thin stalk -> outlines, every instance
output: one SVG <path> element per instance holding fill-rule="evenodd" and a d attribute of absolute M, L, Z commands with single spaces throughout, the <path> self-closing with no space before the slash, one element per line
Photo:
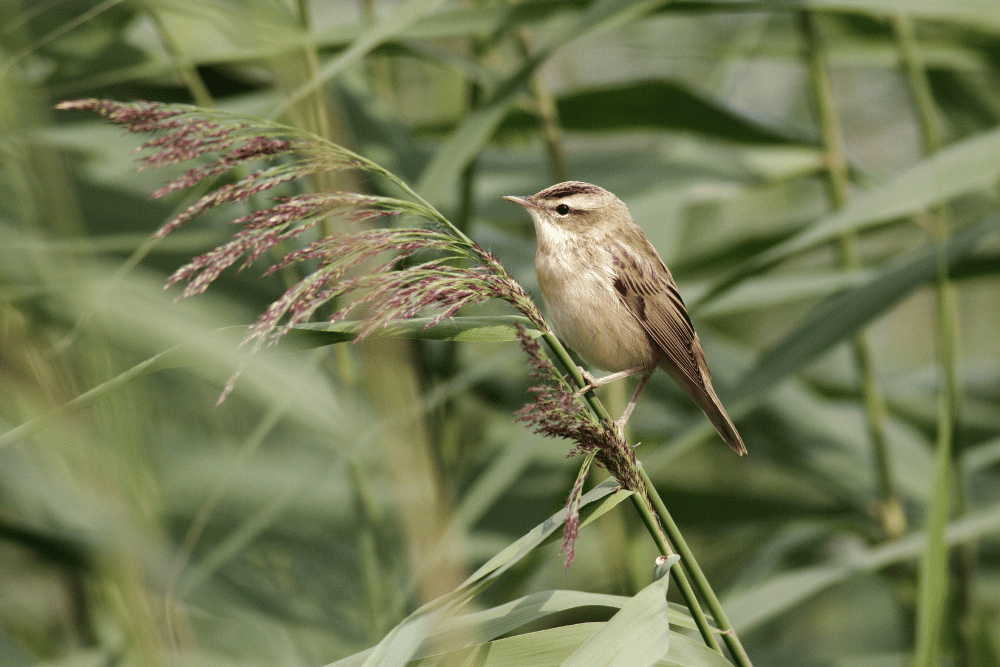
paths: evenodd
<path fill-rule="evenodd" d="M 455 226 L 464 231 L 468 230 L 474 213 L 475 193 L 475 187 L 478 160 L 473 158 L 460 173 L 460 196 L 458 212 L 455 218 Z M 484 96 L 482 85 L 477 81 L 471 80 L 466 83 L 465 92 L 467 114 L 472 114 L 478 109 Z M 477 59 L 481 58 L 484 48 L 479 40 L 474 39 L 471 46 L 472 55 Z"/>
<path fill-rule="evenodd" d="M 662 522 L 670 542 L 674 545 L 700 596 L 705 601 L 726 644 L 739 667 L 752 667 L 750 660 L 737 635 L 727 617 L 721 604 L 680 531 L 663 502 L 644 468 L 640 466 L 639 472 L 647 488 L 651 502 Z"/>
<path fill-rule="evenodd" d="M 825 161 L 824 177 L 832 210 L 840 210 L 848 203 L 850 181 L 842 136 L 836 110 L 828 63 L 813 12 L 803 11 L 799 15 L 800 29 L 805 43 L 813 103 L 821 132 Z M 905 532 L 906 518 L 900 501 L 891 467 L 885 428 L 886 409 L 884 396 L 877 382 L 870 346 L 865 331 L 859 331 L 852 337 L 851 348 L 859 378 L 859 387 L 865 409 L 869 436 L 874 453 L 880 500 L 878 514 L 884 538 L 888 540 L 901 536 Z M 840 267 L 849 270 L 861 269 L 856 234 L 844 234 L 839 241 Z"/>
<path fill-rule="evenodd" d="M 348 461 L 356 515 L 359 519 L 359 548 L 362 554 L 361 582 L 368 604 L 369 636 L 373 643 L 377 643 L 389 630 L 388 623 L 392 587 L 387 584 L 384 574 L 379 566 L 380 560 L 376 528 L 382 524 L 384 519 L 379 504 L 375 501 L 366 469 L 356 457 Z"/>
<path fill-rule="evenodd" d="M 902 60 L 902 65 L 914 103 L 926 155 L 933 155 L 940 151 L 942 144 L 940 129 L 937 117 L 936 107 L 924 64 L 919 52 L 912 22 L 907 15 L 897 13 L 892 16 L 892 26 Z"/>
<path fill-rule="evenodd" d="M 945 245 L 950 233 L 949 210 L 942 204 L 931 215 L 931 234 L 939 249 L 937 279 L 938 350 L 941 378 L 937 421 L 936 466 L 934 489 L 927 527 L 927 546 L 921 560 L 918 580 L 916 644 L 913 664 L 917 667 L 931 667 L 939 664 L 948 584 L 948 551 L 945 532 L 949 514 L 953 478 L 958 483 L 958 498 L 964 497 L 964 480 L 960 466 L 953 466 L 954 438 L 959 393 L 957 373 L 957 315 L 953 287 L 949 278 Z M 902 59 L 903 68 L 913 98 L 924 143 L 925 154 L 932 155 L 939 151 L 942 143 L 936 108 L 924 65 L 916 41 L 913 25 L 908 16 L 898 13 L 891 16 L 894 34 Z M 972 590 L 959 590 L 958 595 L 961 604 L 960 615 L 962 664 L 972 664 L 971 640 L 966 629 L 970 626 Z M 960 569 L 969 567 L 974 558 L 960 557 L 956 563 Z M 958 578 L 960 585 L 967 586 L 971 579 L 970 573 L 964 570 Z M 965 510 L 961 502 L 958 510 Z"/>
<path fill-rule="evenodd" d="M 658 519 L 656 512 L 650 502 L 651 483 L 640 464 L 637 472 L 646 489 L 646 494 L 634 493 L 629 497 L 662 555 L 670 555 L 674 553 Z M 672 567 L 671 575 L 681 594 L 706 644 L 715 651 L 722 652 L 715 636 L 715 632 L 703 611 L 687 576 L 682 568 Z M 549 331 L 542 335 L 547 345 L 560 362 L 569 372 L 574 383 L 580 387 L 586 386 L 586 382 L 572 357 L 553 332 Z M 603 422 L 613 422 L 599 399 L 590 391 L 584 395 L 591 409 Z M 681 554 L 682 564 L 689 569 L 694 557 L 689 553 L 688 558 Z M 749 661 L 739 663 L 741 667 L 750 667 Z"/>
<path fill-rule="evenodd" d="M 689 611 L 699 630 L 706 644 L 715 651 L 721 654 L 722 650 L 715 636 L 715 631 L 701 607 L 697 597 L 685 572 L 684 568 L 674 567 L 670 571 L 672 577 L 688 607 Z M 662 555 L 668 556 L 674 553 L 661 527 L 662 522 L 654 512 L 647 500 L 640 497 L 640 493 L 633 493 L 631 497 L 633 503 L 648 531 L 653 538 Z M 644 477 L 644 483 L 648 489 L 652 487 L 648 477 Z"/>
<path fill-rule="evenodd" d="M 163 22 L 157 10 L 151 6 L 147 6 L 147 13 L 153 22 L 165 47 L 172 57 L 178 72 L 192 97 L 196 105 L 207 108 L 215 108 L 214 99 L 190 58 L 185 54 Z"/>
<path fill-rule="evenodd" d="M 566 159 L 562 131 L 554 98 L 540 77 L 537 69 L 529 77 L 528 86 L 532 109 L 541 127 L 541 133 L 553 179 L 557 183 L 569 180 L 570 176 Z M 518 49 L 525 62 L 530 61 L 530 50 L 527 31 L 523 28 L 516 31 Z"/>

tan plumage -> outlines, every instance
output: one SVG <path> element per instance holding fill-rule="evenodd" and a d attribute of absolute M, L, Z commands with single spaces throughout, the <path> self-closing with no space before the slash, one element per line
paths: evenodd
<path fill-rule="evenodd" d="M 618 425 L 623 426 L 652 372 L 658 367 L 666 371 L 706 414 L 724 440 L 740 455 L 746 452 L 745 446 L 714 391 L 704 352 L 670 272 L 620 198 L 598 186 L 576 181 L 557 184 L 529 197 L 504 197 L 525 207 L 533 218 L 537 238 L 536 271 L 550 319 L 567 344 L 589 363 L 613 374 L 591 382 L 592 387 L 640 372 L 644 375 Z"/>

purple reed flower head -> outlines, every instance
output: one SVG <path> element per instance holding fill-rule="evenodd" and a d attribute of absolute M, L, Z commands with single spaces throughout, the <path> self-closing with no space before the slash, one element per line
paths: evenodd
<path fill-rule="evenodd" d="M 128 125 L 131 132 L 148 132 L 163 127 L 164 122 L 171 118 L 183 114 L 184 110 L 178 107 L 169 107 L 156 102 L 138 101 L 130 104 L 107 100 L 89 98 L 83 99 L 64 101 L 54 105 L 57 110 L 86 110 L 95 112 L 115 124 Z"/>
<path fill-rule="evenodd" d="M 254 342 L 253 350 L 274 343 L 295 326 L 312 318 L 318 309 L 336 299 L 344 300 L 329 318 L 335 322 L 360 309 L 366 318 L 358 340 L 395 320 L 409 318 L 428 308 L 438 311 L 428 327 L 456 314 L 461 307 L 497 297 L 512 304 L 542 330 L 549 330 L 533 300 L 492 254 L 473 242 L 399 180 L 369 160 L 314 135 L 279 124 L 198 107 L 142 101 L 126 103 L 94 99 L 61 102 L 56 108 L 93 111 L 129 131 L 154 135 L 136 150 L 145 152 L 140 168 L 164 166 L 205 159 L 151 195 L 159 198 L 236 170 L 235 179 L 209 191 L 164 225 L 155 235 L 159 239 L 214 207 L 229 203 L 244 203 L 263 192 L 322 171 L 356 169 L 381 174 L 412 195 L 413 200 L 340 192 L 323 192 L 273 197 L 271 206 L 236 218 L 232 222 L 240 227 L 228 241 L 194 259 L 173 273 L 166 285 L 187 281 L 180 298 L 202 293 L 221 273 L 243 259 L 240 270 L 283 243 L 297 243 L 264 274 L 308 262 L 308 273 L 271 304 L 250 329 L 244 342 Z M 302 245 L 299 238 L 323 220 L 338 217 L 356 226 L 382 216 L 420 216 L 439 228 L 375 229 L 330 235 Z"/>
<path fill-rule="evenodd" d="M 528 389 L 537 399 L 518 410 L 515 421 L 527 423 L 535 432 L 548 437 L 569 439 L 575 444 L 568 457 L 581 452 L 594 455 L 594 460 L 616 478 L 623 488 L 647 496 L 644 483 L 638 472 L 634 450 L 629 447 L 611 424 L 598 420 L 585 406 L 582 398 L 576 395 L 575 388 L 558 372 L 537 342 L 519 324 L 517 329 L 519 341 L 528 358 L 532 379 L 540 382 Z M 579 526 L 579 499 L 582 494 L 582 485 L 586 474 L 581 474 L 567 502 L 568 514 L 564 529 L 564 550 L 567 555 L 567 568 L 573 560 L 573 548 Z"/>
<path fill-rule="evenodd" d="M 577 396 L 572 386 L 555 368 L 538 343 L 519 326 L 517 330 L 520 343 L 528 357 L 531 370 L 531 377 L 541 383 L 528 388 L 537 400 L 526 405 L 518 411 L 516 421 L 529 424 L 535 432 L 549 437 L 569 439 L 577 445 L 571 454 L 580 451 L 588 453 L 613 448 L 619 439 L 615 430 L 600 422 L 588 411 L 582 398 Z"/>

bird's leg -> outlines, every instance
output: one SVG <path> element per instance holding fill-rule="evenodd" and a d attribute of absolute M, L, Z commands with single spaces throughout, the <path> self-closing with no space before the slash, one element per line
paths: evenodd
<path fill-rule="evenodd" d="M 656 366 L 646 369 L 636 388 L 623 414 L 615 423 L 616 429 L 620 437 L 624 442 L 624 428 L 636 404 L 638 398 L 655 371 Z"/>
<path fill-rule="evenodd" d="M 589 391 L 593 389 L 640 372 L 649 370 L 647 366 L 638 366 L 632 368 L 610 374 L 601 378 L 596 378 L 590 373 L 582 367 L 577 367 L 587 384 L 582 388 L 575 392 L 575 396 L 581 396 Z"/>

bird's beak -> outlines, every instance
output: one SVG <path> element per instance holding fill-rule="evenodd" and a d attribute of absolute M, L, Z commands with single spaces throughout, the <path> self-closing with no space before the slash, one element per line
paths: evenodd
<path fill-rule="evenodd" d="M 530 196 L 523 197 L 517 196 L 504 196 L 503 199 L 507 200 L 520 205 L 524 207 L 529 209 L 534 208 L 538 208 Z"/>

